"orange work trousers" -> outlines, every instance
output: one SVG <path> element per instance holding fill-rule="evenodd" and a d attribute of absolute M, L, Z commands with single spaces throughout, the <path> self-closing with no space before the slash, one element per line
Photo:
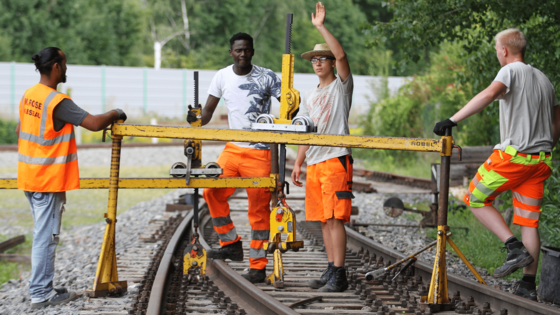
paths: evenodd
<path fill-rule="evenodd" d="M 247 192 L 249 205 L 248 210 L 248 216 L 251 227 L 250 264 L 250 269 L 264 269 L 268 262 L 263 244 L 269 240 L 270 230 L 270 203 L 271 193 L 269 189 L 263 188 L 248 188 Z M 243 148 L 231 143 L 227 143 L 225 148 L 218 158 L 217 162 L 223 170 L 221 177 L 270 177 L 270 150 L 263 150 Z M 240 240 L 230 216 L 230 210 L 228 198 L 235 192 L 235 188 L 217 189 L 204 188 L 203 197 L 208 205 L 215 231 L 219 236 L 221 246 L 225 246 Z"/>

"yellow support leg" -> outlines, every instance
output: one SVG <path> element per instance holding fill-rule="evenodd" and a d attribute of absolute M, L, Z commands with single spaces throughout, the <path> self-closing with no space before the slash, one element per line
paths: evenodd
<path fill-rule="evenodd" d="M 448 236 L 447 241 L 461 259 L 467 266 L 473 274 L 481 284 L 487 285 L 481 276 L 466 258 L 453 241 Z"/>
<path fill-rule="evenodd" d="M 449 304 L 449 298 L 447 285 L 446 264 L 446 246 L 447 238 L 445 228 L 445 226 L 438 226 L 437 239 L 437 247 L 436 254 L 429 292 L 426 303 L 440 306 L 443 304 Z"/>
<path fill-rule="evenodd" d="M 268 276 L 266 280 L 267 285 L 268 284 L 272 284 L 274 287 L 279 288 L 283 288 L 284 286 L 284 272 L 283 268 L 282 255 L 280 250 L 276 249 L 273 256 L 274 262 L 274 269 L 273 273 Z"/>
<path fill-rule="evenodd" d="M 100 297 L 110 295 L 120 295 L 127 291 L 127 281 L 118 281 L 118 276 L 116 260 L 115 245 L 115 240 L 116 224 L 119 170 L 120 162 L 121 146 L 122 136 L 117 136 L 113 135 L 112 146 L 112 151 L 111 168 L 109 190 L 108 210 L 105 216 L 107 224 L 105 232 L 95 278 L 92 289 L 85 292 L 90 297 Z"/>

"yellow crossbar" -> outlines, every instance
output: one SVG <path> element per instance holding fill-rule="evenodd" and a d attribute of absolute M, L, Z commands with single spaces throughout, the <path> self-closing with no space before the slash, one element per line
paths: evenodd
<path fill-rule="evenodd" d="M 227 141 L 273 143 L 278 143 L 298 145 L 308 145 L 342 147 L 374 149 L 403 150 L 408 151 L 438 152 L 442 152 L 442 139 L 436 139 L 362 136 L 320 134 L 308 133 L 298 133 L 242 130 L 218 129 L 146 125 L 124 124 L 114 124 L 112 128 L 113 135 L 122 136 L 147 137 L 163 138 L 186 139 L 221 141 Z"/>
<path fill-rule="evenodd" d="M 229 188 L 233 187 L 240 188 L 276 188 L 276 180 L 274 176 L 270 177 L 257 177 L 203 178 L 191 178 L 189 185 L 185 185 L 185 178 L 119 178 L 118 189 L 168 189 L 191 188 Z M 80 189 L 109 189 L 109 178 L 80 178 Z M 17 189 L 17 179 L 8 179 L 4 178 L 0 180 L 0 189 Z"/>

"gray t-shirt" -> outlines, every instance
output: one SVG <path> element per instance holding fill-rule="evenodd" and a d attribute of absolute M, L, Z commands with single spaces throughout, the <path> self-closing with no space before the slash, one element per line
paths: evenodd
<path fill-rule="evenodd" d="M 500 131 L 501 143 L 494 148 L 504 151 L 508 145 L 523 153 L 537 153 L 541 151 L 552 152 L 553 133 L 552 129 L 553 111 L 554 106 L 558 105 L 553 86 L 544 73 L 530 65 L 519 62 L 515 62 L 502 67 L 494 80 L 503 83 L 507 88 L 505 95 L 499 99 Z"/>
<path fill-rule="evenodd" d="M 353 84 L 353 78 L 351 73 L 343 83 L 339 76 L 331 83 L 327 87 L 321 88 L 316 87 L 306 92 L 300 107 L 300 110 L 297 116 L 306 116 L 311 118 L 317 127 L 317 133 L 322 134 L 349 135 L 348 119 L 352 102 Z M 351 149 L 342 147 L 311 146 L 306 153 L 307 164 L 311 165 L 342 156 L 351 154 Z"/>
<path fill-rule="evenodd" d="M 68 99 L 63 99 L 55 108 L 53 114 L 53 124 L 55 131 L 59 131 L 63 128 L 66 123 L 69 123 L 76 126 L 80 125 L 88 114 L 88 112 L 84 110 L 75 104 L 72 100 Z"/>

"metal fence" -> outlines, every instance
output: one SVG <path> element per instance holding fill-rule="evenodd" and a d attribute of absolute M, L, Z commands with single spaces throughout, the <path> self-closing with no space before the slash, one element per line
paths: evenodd
<path fill-rule="evenodd" d="M 131 116 L 139 116 L 156 112 L 158 116 L 173 117 L 184 117 L 188 105 L 194 102 L 193 69 L 164 69 L 156 70 L 151 68 L 100 66 L 68 65 L 67 82 L 59 87 L 60 91 L 71 95 L 72 99 L 80 106 L 93 114 L 98 114 L 114 108 L 122 108 Z M 35 70 L 35 66 L 30 63 L 0 62 L 0 115 L 6 118 L 16 119 L 20 99 L 25 90 L 39 81 L 39 75 Z M 351 114 L 351 120 L 369 109 L 369 100 L 376 100 L 375 90 L 371 86 L 379 83 L 382 78 L 378 77 L 355 75 L 354 84 L 353 106 Z M 301 94 L 317 85 L 319 80 L 315 74 L 294 74 L 294 87 L 299 90 Z M 204 104 L 208 95 L 207 90 L 217 70 L 198 70 L 200 81 L 200 100 Z M 393 93 L 404 84 L 406 77 L 388 77 L 389 88 Z M 277 100 L 273 99 L 272 113 L 279 114 L 279 104 Z M 221 102 L 218 112 L 222 114 L 228 113 Z"/>

